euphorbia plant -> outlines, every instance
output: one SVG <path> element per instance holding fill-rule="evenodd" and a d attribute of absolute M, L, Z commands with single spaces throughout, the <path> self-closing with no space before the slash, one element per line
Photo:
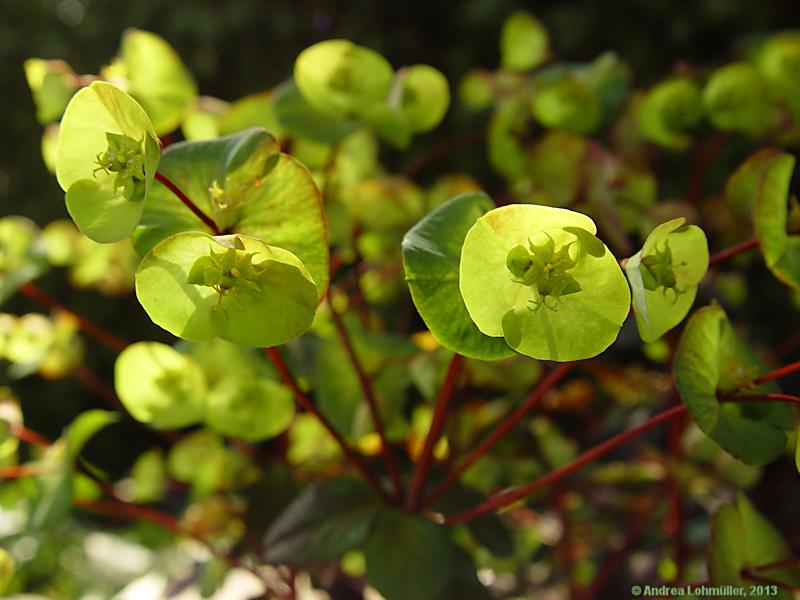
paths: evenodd
<path fill-rule="evenodd" d="M 403 151 L 414 137 L 437 127 L 451 106 L 447 77 L 427 64 L 395 68 L 377 52 L 342 39 L 318 43 L 299 54 L 289 81 L 231 103 L 201 95 L 174 50 L 154 33 L 128 31 L 117 58 L 97 76 L 78 77 L 62 62 L 30 60 L 25 67 L 42 122 L 59 128 L 54 168 L 72 220 L 39 227 L 18 216 L 0 221 L 0 300 L 19 292 L 55 312 L 0 318 L 0 351 L 18 375 L 73 376 L 124 415 L 95 409 L 82 414 L 53 442 L 27 428 L 11 391 L 0 405 L 0 474 L 14 482 L 0 501 L 29 515 L 10 536 L 35 535 L 66 522 L 71 508 L 120 520 L 147 521 L 205 546 L 195 580 L 205 593 L 215 590 L 232 567 L 251 571 L 268 597 L 295 598 L 300 572 L 320 587 L 374 588 L 388 600 L 530 597 L 551 588 L 579 598 L 602 597 L 619 562 L 666 508 L 671 526 L 646 533 L 659 543 L 652 568 L 619 575 L 631 584 L 761 586 L 752 595 L 789 597 L 800 584 L 799 564 L 776 530 L 742 493 L 755 485 L 765 465 L 794 454 L 797 396 L 779 389 L 800 367 L 749 347 L 751 333 L 735 331 L 742 304 L 717 272 L 729 260 L 747 261 L 759 247 L 767 267 L 787 288 L 799 288 L 798 207 L 789 187 L 800 126 L 795 98 L 800 72 L 786 67 L 800 55 L 800 37 L 786 33 L 764 41 L 745 62 L 665 78 L 647 90 L 633 91 L 631 70 L 611 52 L 585 64 L 561 62 L 550 49 L 547 28 L 530 14 L 515 13 L 501 31 L 501 69 L 467 74 L 457 110 L 492 111 L 485 132 L 489 162 L 506 181 L 506 194 L 488 194 L 470 174 L 447 174 L 425 190 L 416 175 L 444 153 L 438 146 L 393 175 L 378 160 L 381 142 Z M 129 342 L 62 305 L 32 282 L 50 266 L 69 266 L 75 283 L 135 296 L 162 336 Z M 704 146 L 713 129 L 739 135 L 752 154 L 730 174 L 722 203 L 702 195 L 705 162 L 697 160 L 685 202 L 659 202 L 659 177 L 645 150 L 678 153 Z M 159 435 L 133 458 L 124 477 L 114 475 L 83 447 L 92 436 L 134 423 Z M 0 551 L 0 585 L 19 591 L 32 584 L 36 556 Z M 82 363 L 79 330 L 116 353 L 112 386 Z M 650 431 L 647 451 L 599 462 Z M 634 522 L 620 547 L 597 540 Z M 110 594 L 116 583 L 100 580 L 84 590 Z M 653 433 L 662 423 L 670 427 L 665 443 Z M 688 522 L 706 534 L 687 538 Z M 722 249 L 709 256 L 709 238 Z"/>

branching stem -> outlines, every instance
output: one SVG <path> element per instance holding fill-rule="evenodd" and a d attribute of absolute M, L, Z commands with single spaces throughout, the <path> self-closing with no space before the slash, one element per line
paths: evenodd
<path fill-rule="evenodd" d="M 210 229 L 215 236 L 222 235 L 222 232 L 214 221 L 197 206 L 179 187 L 161 172 L 157 171 L 154 178 L 166 187 L 199 219 Z"/>

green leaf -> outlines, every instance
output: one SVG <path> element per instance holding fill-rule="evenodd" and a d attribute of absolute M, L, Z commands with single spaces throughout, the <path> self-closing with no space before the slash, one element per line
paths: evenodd
<path fill-rule="evenodd" d="M 800 75 L 800 34 L 796 31 L 788 31 L 773 36 L 766 42 L 759 52 L 757 58 L 759 68 L 788 107 L 796 127 L 800 126 Z"/>
<path fill-rule="evenodd" d="M 139 221 L 158 166 L 159 148 L 155 132 L 148 116 L 139 104 L 129 96 L 112 85 L 104 82 L 96 82 L 75 94 L 67 107 L 59 129 L 56 173 L 59 184 L 66 193 L 67 210 L 83 233 L 98 242 L 111 242 L 129 236 Z M 115 163 L 115 157 L 124 157 L 123 164 Z"/>
<path fill-rule="evenodd" d="M 129 93 L 141 102 L 153 122 L 153 126 L 158 135 L 166 134 L 176 129 L 196 98 L 197 90 L 193 77 L 172 47 L 162 38 L 154 33 L 130 28 L 123 35 L 119 62 L 112 66 L 115 75 L 123 75 L 127 80 Z"/>
<path fill-rule="evenodd" d="M 226 112 L 219 118 L 219 134 L 225 135 L 242 131 L 249 128 L 258 127 L 266 129 L 270 134 L 277 138 L 282 137 L 284 133 L 277 116 L 275 104 L 276 100 L 276 92 L 269 91 L 245 95 L 229 105 Z"/>
<path fill-rule="evenodd" d="M 368 581 L 388 600 L 419 600 L 425 598 L 435 598 L 444 591 L 451 576 L 455 551 L 449 540 L 445 527 L 421 516 L 412 516 L 395 509 L 384 509 L 377 518 L 364 547 Z"/>
<path fill-rule="evenodd" d="M 752 395 L 775 392 L 779 388 L 772 382 L 752 388 L 752 381 L 765 371 L 760 361 L 738 336 L 720 306 L 712 305 L 695 312 L 685 327 L 673 362 L 673 374 L 677 388 L 684 403 L 700 429 L 730 454 L 748 464 L 763 464 L 772 461 L 784 451 L 786 444 L 786 431 L 793 429 L 793 411 L 791 406 L 781 402 L 719 402 L 719 396 L 727 394 Z"/>
<path fill-rule="evenodd" d="M 796 289 L 800 289 L 800 232 L 789 233 L 789 193 L 795 159 L 792 155 L 773 149 L 763 149 L 749 158 L 739 169 L 738 185 L 743 186 L 749 190 L 754 188 L 754 220 L 756 235 L 760 242 L 760 247 L 767 266 L 780 281 Z"/>
<path fill-rule="evenodd" d="M 298 88 L 306 100 L 317 109 L 335 118 L 346 118 L 360 115 L 373 104 L 381 103 L 385 99 L 391 88 L 393 77 L 393 70 L 390 64 L 379 54 L 367 48 L 359 46 L 347 40 L 338 39 L 322 41 L 304 50 L 296 59 L 294 70 L 294 78 Z"/>
<path fill-rule="evenodd" d="M 506 20 L 501 31 L 500 49 L 501 57 L 501 65 L 505 68 L 524 71 L 535 67 L 547 59 L 549 52 L 549 35 L 543 24 L 530 13 L 523 11 L 517 11 Z"/>
<path fill-rule="evenodd" d="M 506 177 L 512 180 L 520 179 L 525 175 L 527 154 L 523 144 L 523 140 L 532 122 L 528 111 L 519 98 L 502 101 L 496 109 L 489 123 L 488 140 L 487 148 L 489 161 L 493 168 Z"/>
<path fill-rule="evenodd" d="M 545 83 L 536 92 L 531 103 L 531 111 L 536 120 L 546 127 L 552 128 L 574 133 L 589 133 L 593 131 L 600 125 L 603 114 L 600 99 L 593 89 L 583 78 L 573 75 L 566 75 L 553 81 Z"/>
<path fill-rule="evenodd" d="M 595 225 L 589 217 L 569 210 L 533 205 L 509 205 L 491 211 L 477 220 L 467 234 L 461 254 L 459 287 L 470 316 L 482 333 L 494 337 L 504 337 L 509 346 L 521 353 L 539 359 L 566 361 L 592 357 L 606 349 L 616 338 L 630 307 L 630 291 L 615 258 L 600 240 L 594 237 Z"/>
<path fill-rule="evenodd" d="M 277 88 L 275 92 L 275 113 L 280 125 L 290 133 L 323 143 L 334 143 L 351 134 L 361 127 L 360 122 L 333 117 L 313 107 L 303 96 L 293 80 L 289 80 Z"/>
<path fill-rule="evenodd" d="M 192 358 L 178 352 L 169 346 L 155 342 L 139 342 L 129 346 L 119 354 L 115 366 L 115 389 L 123 405 L 136 420 L 150 425 L 157 429 L 177 429 L 200 422 L 204 414 L 204 400 L 206 392 L 206 382 L 203 372 Z"/>
<path fill-rule="evenodd" d="M 447 202 L 425 217 L 406 234 L 403 240 L 403 258 L 406 278 L 416 307 L 428 328 L 440 343 L 449 349 L 469 357 L 490 360 L 512 356 L 513 352 L 503 340 L 495 339 L 483 334 L 471 319 L 459 289 L 459 267 L 462 246 L 467 232 L 477 219 L 493 208 L 494 204 L 489 197 L 482 193 L 472 193 L 459 196 Z"/>
<path fill-rule="evenodd" d="M 78 78 L 67 63 L 61 60 L 28 59 L 24 63 L 24 69 L 28 85 L 31 90 L 36 106 L 37 120 L 43 125 L 56 121 L 61 117 L 70 98 L 78 87 Z"/>
<path fill-rule="evenodd" d="M 309 271 L 318 289 L 318 298 L 324 297 L 328 279 L 328 258 L 327 227 L 320 193 L 307 169 L 290 156 L 280 153 L 276 140 L 262 129 L 251 129 L 240 133 L 208 141 L 179 143 L 171 146 L 164 153 L 160 168 L 205 214 L 210 216 L 222 231 L 260 238 L 297 256 Z M 161 240 L 180 232 L 206 230 L 206 226 L 164 186 L 159 183 L 153 189 L 141 222 L 134 235 L 134 244 L 140 255 L 146 254 Z"/>
<path fill-rule="evenodd" d="M 404 68 L 399 71 L 397 77 L 398 81 L 392 95 L 398 97 L 398 107 L 405 123 L 413 132 L 422 132 L 431 130 L 442 120 L 448 108 L 450 101 L 449 85 L 444 75 L 436 69 L 428 65 L 419 64 Z"/>
<path fill-rule="evenodd" d="M 700 87 L 693 80 L 683 77 L 677 77 L 661 82 L 647 92 L 638 108 L 638 121 L 645 138 L 662 146 L 675 150 L 684 150 L 689 144 L 691 139 L 687 132 L 698 123 L 704 113 Z"/>
<path fill-rule="evenodd" d="M 37 225 L 25 217 L 17 216 L 8 216 L 0 220 L 0 303 L 4 302 L 18 290 L 24 284 L 35 279 L 47 269 L 46 249 L 41 237 L 41 233 Z"/>
<path fill-rule="evenodd" d="M 120 416 L 117 412 L 96 409 L 83 412 L 72 422 L 65 432 L 64 436 L 66 443 L 66 460 L 71 461 L 76 460 L 83 447 L 97 432 L 105 427 L 118 421 Z"/>
<path fill-rule="evenodd" d="M 659 225 L 650 233 L 641 251 L 626 261 L 625 269 L 632 291 L 632 298 L 640 337 L 645 342 L 654 342 L 682 321 L 693 305 L 697 290 L 697 286 L 707 270 L 709 258 L 708 246 L 705 234 L 699 227 L 685 224 L 685 219 L 681 217 Z"/>
<path fill-rule="evenodd" d="M 338 558 L 345 552 L 361 544 L 367 536 L 380 506 L 379 500 L 368 485 L 358 480 L 346 479 L 335 479 L 308 485 L 299 496 L 293 500 L 277 518 L 268 531 L 264 540 L 265 560 L 272 563 L 300 566 Z"/>
<path fill-rule="evenodd" d="M 791 551 L 777 529 L 762 515 L 758 512 L 746 496 L 740 494 L 735 505 L 727 504 L 722 506 L 714 516 L 708 555 L 709 582 L 713 585 L 730 585 L 748 588 L 752 582 L 742 576 L 742 571 L 791 558 Z M 800 570 L 795 566 L 790 566 L 758 572 L 759 576 L 795 587 L 800 583 Z M 795 595 L 779 589 L 777 594 L 769 596 L 790 600 Z"/>
<path fill-rule="evenodd" d="M 16 564 L 14 559 L 10 553 L 4 549 L 0 547 L 0 593 L 5 593 L 8 589 L 14 577 L 14 574 L 16 570 Z"/>
<path fill-rule="evenodd" d="M 714 72 L 703 90 L 703 100 L 706 111 L 710 120 L 715 127 L 721 130 L 739 131 L 753 135 L 761 135 L 772 124 L 774 117 L 774 109 L 770 95 L 768 83 L 755 67 L 747 63 L 735 63 L 723 67 Z"/>
<path fill-rule="evenodd" d="M 259 441 L 276 436 L 289 427 L 295 415 L 295 405 L 291 391 L 280 383 L 263 378 L 242 380 L 234 376 L 218 382 L 208 394 L 206 402 L 206 422 L 210 428 L 228 436 L 253 442 Z"/>
<path fill-rule="evenodd" d="M 241 235 L 213 236 L 197 232 L 187 232 L 175 235 L 161 242 L 143 259 L 136 276 L 136 291 L 138 299 L 153 322 L 179 337 L 192 341 L 203 341 L 218 337 L 240 344 L 261 347 L 280 345 L 306 331 L 313 321 L 317 303 L 317 288 L 303 263 L 288 250 L 268 245 L 261 240 Z"/>

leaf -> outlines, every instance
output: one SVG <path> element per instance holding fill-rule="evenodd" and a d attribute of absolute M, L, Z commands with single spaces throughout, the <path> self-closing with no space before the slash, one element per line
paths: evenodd
<path fill-rule="evenodd" d="M 796 289 L 800 289 L 800 237 L 798 233 L 788 234 L 789 192 L 795 160 L 792 155 L 773 149 L 764 149 L 751 156 L 740 168 L 739 185 L 750 187 L 755 183 L 754 221 L 756 234 L 767 266 L 780 281 Z"/>
<path fill-rule="evenodd" d="M 533 205 L 510 205 L 495 209 L 478 219 L 467 234 L 461 254 L 459 287 L 470 316 L 482 333 L 494 337 L 504 337 L 507 344 L 522 354 L 539 359 L 566 361 L 592 357 L 606 349 L 616 338 L 630 307 L 630 292 L 614 255 L 594 235 L 596 228 L 590 217 L 569 210 Z M 532 260 L 525 264 L 526 277 L 535 275 L 535 282 L 522 280 L 510 270 L 512 256 L 521 251 Z M 585 230 L 588 237 L 569 232 L 569 228 Z"/>
<path fill-rule="evenodd" d="M 532 100 L 531 109 L 534 118 L 546 127 L 574 133 L 589 133 L 593 131 L 600 125 L 603 114 L 600 99 L 595 92 L 584 79 L 575 75 L 567 74 L 553 81 L 547 82 L 538 88 Z"/>
<path fill-rule="evenodd" d="M 742 576 L 742 571 L 791 558 L 791 551 L 781 535 L 769 521 L 757 511 L 744 494 L 740 494 L 735 505 L 727 504 L 720 507 L 713 519 L 711 537 L 708 554 L 709 581 L 713 585 L 731 585 L 746 588 L 752 583 Z M 795 566 L 790 566 L 758 572 L 758 576 L 795 587 L 800 583 L 800 570 Z M 773 597 L 789 600 L 795 596 L 780 589 Z"/>
<path fill-rule="evenodd" d="M 444 75 L 436 69 L 428 65 L 419 64 L 404 68 L 397 73 L 396 91 L 392 91 L 392 96 L 399 98 L 398 107 L 406 125 L 414 132 L 424 132 L 433 129 L 443 118 L 448 108 L 450 101 L 449 85 Z"/>
<path fill-rule="evenodd" d="M 37 120 L 43 125 L 56 121 L 61 117 L 68 102 L 78 86 L 78 78 L 67 63 L 61 60 L 47 60 L 34 58 L 24 61 L 24 69 L 28 85 L 31 90 L 36 106 Z"/>
<path fill-rule="evenodd" d="M 135 100 L 112 85 L 104 82 L 95 82 L 74 95 L 66 109 L 59 130 L 56 170 L 58 182 L 66 194 L 67 209 L 75 222 L 84 234 L 98 242 L 116 241 L 130 235 L 141 217 L 145 200 L 151 188 L 158 165 L 159 147 L 155 131 L 146 113 Z M 129 166 L 117 171 L 112 156 L 118 156 L 116 143 L 130 143 L 128 165 L 137 160 L 137 166 Z"/>
<path fill-rule="evenodd" d="M 277 346 L 302 334 L 312 324 L 317 304 L 318 291 L 304 264 L 288 250 L 268 245 L 259 239 L 238 235 L 213 237 L 199 232 L 187 232 L 175 235 L 161 242 L 143 259 L 136 276 L 136 291 L 138 299 L 153 322 L 179 337 L 192 341 L 203 341 L 218 337 L 237 343 L 259 347 Z"/>
<path fill-rule="evenodd" d="M 182 190 L 203 212 L 211 217 L 222 231 L 255 237 L 295 254 L 307 268 L 318 288 L 318 298 L 324 296 L 328 279 L 328 259 L 327 228 L 321 196 L 308 170 L 290 156 L 279 153 L 278 142 L 263 129 L 249 129 L 238 134 L 222 137 L 214 140 L 173 144 L 165 152 L 159 169 Z M 145 255 L 160 241 L 174 234 L 187 231 L 207 231 L 206 227 L 160 182 L 153 189 L 141 222 L 134 235 L 134 244 L 140 255 Z"/>
<path fill-rule="evenodd" d="M 685 225 L 685 219 L 681 217 L 661 224 L 652 231 L 646 240 L 642 250 L 628 260 L 624 266 L 632 291 L 632 299 L 641 340 L 648 343 L 655 341 L 681 322 L 693 305 L 699 283 L 708 268 L 709 255 L 706 237 L 702 229 L 693 225 Z M 642 277 L 648 278 L 646 284 Z"/>
<path fill-rule="evenodd" d="M 673 374 L 677 388 L 684 403 L 700 429 L 730 454 L 748 464 L 763 464 L 772 461 L 784 451 L 786 444 L 786 431 L 793 429 L 793 410 L 785 402 L 719 403 L 718 397 L 725 394 L 752 395 L 776 392 L 779 388 L 772 382 L 752 388 L 752 381 L 766 370 L 755 355 L 737 335 L 723 310 L 718 305 L 711 305 L 695 312 L 684 329 L 673 363 Z"/>
<path fill-rule="evenodd" d="M 115 388 L 121 402 L 134 418 L 157 429 L 177 429 L 200 422 L 204 415 L 204 398 L 206 394 L 206 382 L 203 372 L 192 358 L 178 352 L 169 346 L 155 342 L 139 342 L 126 347 L 117 358 L 115 366 Z"/>
<path fill-rule="evenodd" d="M 23 285 L 33 280 L 46 271 L 48 267 L 45 246 L 41 238 L 41 233 L 37 225 L 29 219 L 19 216 L 8 216 L 0 220 L 0 303 L 4 302 L 15 293 Z"/>
<path fill-rule="evenodd" d="M 384 509 L 377 518 L 364 546 L 368 582 L 372 585 L 388 600 L 419 600 L 425 598 L 435 598 L 445 590 L 451 576 L 455 551 L 448 538 L 445 527 L 424 517 L 408 515 L 396 509 Z"/>
<path fill-rule="evenodd" d="M 389 62 L 376 52 L 343 39 L 323 41 L 305 49 L 296 59 L 294 70 L 294 78 L 298 88 L 306 100 L 317 109 L 335 118 L 345 118 L 359 115 L 372 105 L 382 102 L 390 91 L 393 77 L 393 70 Z"/>
<path fill-rule="evenodd" d="M 506 20 L 502 28 L 500 45 L 501 63 L 504 68 L 524 71 L 535 67 L 544 61 L 549 53 L 549 35 L 543 24 L 532 15 L 524 11 L 517 11 Z"/>
<path fill-rule="evenodd" d="M 768 83 L 755 67 L 747 63 L 740 62 L 727 65 L 717 70 L 712 74 L 703 91 L 703 100 L 705 109 L 712 124 L 720 130 L 740 131 L 754 135 L 761 135 L 770 125 L 774 118 L 774 109 L 771 101 Z"/>
<path fill-rule="evenodd" d="M 429 214 L 407 232 L 403 239 L 403 258 L 406 278 L 416 307 L 428 328 L 440 343 L 449 349 L 469 357 L 490 360 L 512 356 L 513 352 L 503 340 L 493 339 L 481 332 L 470 317 L 459 289 L 459 266 L 462 246 L 467 232 L 477 219 L 493 208 L 494 204 L 489 197 L 482 193 L 472 193 L 459 196 L 447 202 Z"/>
<path fill-rule="evenodd" d="M 82 449 L 91 437 L 93 437 L 97 432 L 105 427 L 118 421 L 120 416 L 117 412 L 95 409 L 83 412 L 72 422 L 65 432 L 64 437 L 66 441 L 66 456 L 67 460 L 72 461 L 76 460 Z"/>
<path fill-rule="evenodd" d="M 233 376 L 218 382 L 207 395 L 205 419 L 209 427 L 227 436 L 252 442 L 264 440 L 278 435 L 288 428 L 295 415 L 295 406 L 293 397 L 289 389 L 277 382 L 262 378 L 243 380 Z"/>
<path fill-rule="evenodd" d="M 196 98 L 197 90 L 193 77 L 172 47 L 161 37 L 153 33 L 136 29 L 129 29 L 123 34 L 119 61 L 114 67 L 128 79 L 128 92 L 141 102 L 153 122 L 154 129 L 158 135 L 166 134 L 176 129 Z"/>
<path fill-rule="evenodd" d="M 697 83 L 687 77 L 676 77 L 661 82 L 647 92 L 638 108 L 637 116 L 639 125 L 645 138 L 660 145 L 676 151 L 683 150 L 689 145 L 691 139 L 687 132 L 699 122 L 703 114 L 703 107 L 701 91 Z"/>
<path fill-rule="evenodd" d="M 361 127 L 360 122 L 333 117 L 313 107 L 303 96 L 293 80 L 289 80 L 275 89 L 275 113 L 280 125 L 290 133 L 323 143 L 334 143 L 351 134 Z"/>
<path fill-rule="evenodd" d="M 370 488 L 361 481 L 348 479 L 335 479 L 308 485 L 300 495 L 291 502 L 271 526 L 264 539 L 266 549 L 265 560 L 272 563 L 300 566 L 339 558 L 344 552 L 361 544 L 366 537 L 380 506 L 377 498 Z"/>

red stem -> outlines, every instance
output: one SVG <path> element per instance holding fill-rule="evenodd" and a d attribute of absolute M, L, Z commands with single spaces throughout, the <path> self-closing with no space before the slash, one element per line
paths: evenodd
<path fill-rule="evenodd" d="M 93 339 L 111 349 L 119 352 L 125 349 L 129 344 L 129 342 L 116 336 L 98 325 L 62 305 L 59 301 L 47 294 L 32 282 L 29 282 L 20 287 L 20 292 L 27 297 L 33 300 L 43 306 L 52 310 L 57 310 L 73 316 L 77 321 L 81 330 Z"/>
<path fill-rule="evenodd" d="M 331 285 L 327 293 L 329 310 L 335 327 L 357 376 L 362 392 L 367 403 L 372 423 L 381 443 L 381 452 L 385 466 L 394 487 L 394 492 L 397 502 L 402 498 L 402 490 L 395 456 L 387 442 L 383 425 L 378 406 L 378 402 L 372 386 L 355 351 L 352 341 L 340 316 L 334 307 L 331 295 Z"/>
<path fill-rule="evenodd" d="M 199 208 L 179 187 L 161 172 L 157 171 L 155 175 L 155 179 L 164 185 L 199 219 L 210 229 L 215 236 L 223 234 L 222 232 L 214 221 Z"/>
<path fill-rule="evenodd" d="M 800 564 L 800 557 L 789 557 L 791 558 L 784 559 L 770 563 L 758 566 L 751 569 L 752 572 L 758 572 L 770 570 Z"/>
<path fill-rule="evenodd" d="M 343 453 L 359 471 L 368 483 L 388 502 L 394 502 L 393 498 L 388 494 L 358 455 L 354 451 L 347 442 L 336 430 L 332 424 L 300 389 L 291 373 L 282 358 L 278 349 L 274 347 L 264 349 L 277 370 L 282 380 L 290 389 L 299 405 L 307 411 L 313 414 L 339 445 Z"/>
<path fill-rule="evenodd" d="M 416 510 L 432 460 L 434 447 L 439 438 L 445 423 L 449 404 L 452 397 L 463 362 L 464 356 L 455 353 L 451 360 L 435 405 L 432 421 L 424 443 L 423 448 L 413 474 L 411 485 L 406 501 L 406 510 L 411 511 Z"/>
<path fill-rule="evenodd" d="M 570 371 L 575 366 L 574 361 L 561 364 L 542 379 L 526 400 L 515 409 L 509 416 L 504 419 L 492 433 L 487 436 L 454 468 L 448 473 L 446 477 L 429 492 L 422 501 L 421 508 L 427 507 L 439 497 L 457 481 L 465 471 L 488 452 L 497 443 L 533 408 L 539 403 L 544 394 L 560 382 Z"/>
<path fill-rule="evenodd" d="M 758 247 L 760 243 L 758 238 L 750 238 L 731 247 L 718 252 L 712 255 L 709 260 L 709 268 L 713 267 L 726 260 L 741 253 L 749 250 Z"/>
<path fill-rule="evenodd" d="M 471 143 L 482 140 L 486 136 L 487 130 L 483 129 L 468 133 L 453 139 L 447 140 L 432 147 L 423 154 L 409 163 L 400 173 L 401 176 L 411 178 L 424 168 L 439 159 L 448 156 L 452 151 Z"/>
<path fill-rule="evenodd" d="M 753 381 L 753 385 L 757 385 L 778 379 L 794 373 L 800 371 L 800 361 L 795 362 L 772 371 L 757 378 Z"/>
<path fill-rule="evenodd" d="M 750 569 L 742 569 L 741 574 L 742 578 L 748 580 L 770 586 L 773 586 L 793 593 L 800 592 L 800 588 L 792 586 L 788 584 L 756 575 Z"/>
<path fill-rule="evenodd" d="M 41 475 L 47 472 L 42 466 L 32 465 L 17 465 L 3 468 L 0 468 L 0 480 L 7 479 L 15 479 Z"/>
<path fill-rule="evenodd" d="M 475 507 L 445 518 L 446 524 L 455 525 L 472 520 L 486 513 L 509 505 L 529 495 L 542 488 L 557 482 L 618 447 L 660 424 L 687 412 L 685 406 L 679 405 L 670 408 L 652 417 L 647 421 L 629 430 L 620 433 L 588 450 L 566 465 L 553 471 L 525 486 L 510 489 L 491 496 L 484 502 Z M 800 404 L 800 397 L 782 394 L 767 394 L 750 396 L 734 396 L 721 398 L 719 402 L 784 401 Z"/>
<path fill-rule="evenodd" d="M 551 472 L 527 485 L 490 496 L 488 500 L 475 507 L 445 518 L 446 524 L 453 525 L 463 523 L 474 519 L 486 513 L 506 506 L 564 478 L 623 444 L 660 424 L 686 412 L 686 408 L 681 404 L 666 410 L 656 415 L 647 421 L 631 429 L 618 434 L 590 449 L 568 464 Z"/>
<path fill-rule="evenodd" d="M 9 430 L 10 435 L 20 440 L 31 444 L 38 447 L 47 447 L 51 445 L 51 441 L 47 438 L 36 432 L 27 428 L 20 424 L 14 423 L 10 423 Z"/>

